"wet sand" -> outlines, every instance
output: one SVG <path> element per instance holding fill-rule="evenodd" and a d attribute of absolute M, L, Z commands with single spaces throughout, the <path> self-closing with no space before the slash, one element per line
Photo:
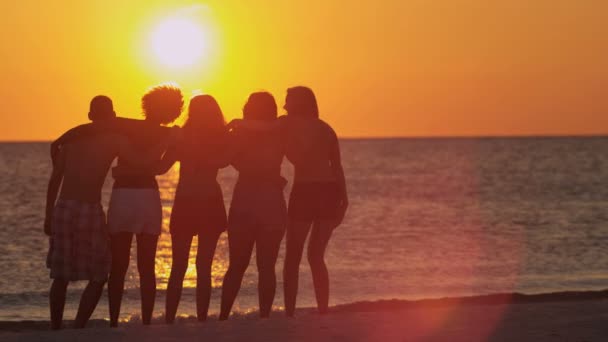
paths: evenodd
<path fill-rule="evenodd" d="M 80 330 L 68 329 L 56 332 L 46 330 L 49 322 L 4 322 L 0 324 L 0 340 L 5 341 L 171 341 L 193 341 L 210 340 L 235 341 L 477 341 L 608 341 L 608 291 L 591 292 L 572 292 L 529 296 L 519 295 L 499 295 L 415 301 L 403 301 L 399 300 L 356 303 L 334 307 L 329 315 L 320 316 L 311 309 L 298 310 L 296 319 L 284 318 L 281 312 L 274 313 L 270 319 L 260 320 L 253 314 L 234 317 L 224 322 L 219 322 L 212 318 L 206 323 L 198 323 L 192 318 L 182 318 L 174 326 L 166 326 L 158 321 L 151 326 L 143 327 L 137 322 L 129 322 L 116 329 L 110 329 L 105 321 L 90 322 L 92 327 Z"/>

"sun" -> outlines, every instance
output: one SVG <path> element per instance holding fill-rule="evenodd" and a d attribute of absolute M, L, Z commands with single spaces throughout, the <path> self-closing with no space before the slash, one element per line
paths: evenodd
<path fill-rule="evenodd" d="M 195 21 L 190 19 L 180 18 L 169 18 L 159 23 L 153 30 L 151 34 L 151 48 L 154 55 L 160 63 L 168 67 L 175 68 L 181 68 L 193 66 L 201 63 L 205 56 L 207 45 L 207 38 L 202 26 Z"/>

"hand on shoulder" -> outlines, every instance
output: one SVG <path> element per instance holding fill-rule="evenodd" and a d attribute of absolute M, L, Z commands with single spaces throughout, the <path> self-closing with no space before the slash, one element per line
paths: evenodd
<path fill-rule="evenodd" d="M 243 119 L 237 119 L 239 118 L 231 120 L 226 126 L 226 129 L 229 131 L 233 131 L 238 130 L 238 129 L 241 125 L 242 127 Z"/>
<path fill-rule="evenodd" d="M 168 145 L 176 145 L 182 143 L 184 139 L 184 134 L 183 129 L 179 126 L 176 125 L 171 127 L 169 133 L 167 143 L 168 141 Z"/>

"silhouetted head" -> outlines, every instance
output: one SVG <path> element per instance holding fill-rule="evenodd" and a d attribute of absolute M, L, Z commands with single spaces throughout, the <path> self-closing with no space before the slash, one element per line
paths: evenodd
<path fill-rule="evenodd" d="M 188 119 L 184 125 L 184 129 L 198 134 L 207 135 L 213 135 L 217 133 L 225 132 L 226 123 L 220 107 L 216 100 L 211 95 L 197 95 L 190 100 L 188 111 Z"/>
<path fill-rule="evenodd" d="M 243 118 L 247 119 L 269 121 L 275 120 L 277 117 L 277 106 L 274 97 L 270 93 L 266 92 L 255 92 L 250 95 L 246 104 L 243 109 Z"/>
<path fill-rule="evenodd" d="M 143 113 L 147 120 L 160 124 L 167 124 L 172 122 L 178 118 L 183 108 L 184 100 L 180 88 L 172 85 L 160 85 L 149 90 L 142 98 L 142 105 Z"/>
<path fill-rule="evenodd" d="M 292 115 L 305 117 L 318 118 L 319 116 L 319 112 L 316 98 L 313 92 L 310 88 L 302 86 L 295 86 L 297 87 L 288 88 L 284 108 L 287 112 L 288 115 Z"/>
<path fill-rule="evenodd" d="M 110 119 L 115 117 L 116 115 L 113 109 L 113 105 L 112 101 L 109 97 L 102 95 L 98 95 L 93 98 L 90 103 L 90 109 L 88 115 L 89 119 L 94 122 Z"/>

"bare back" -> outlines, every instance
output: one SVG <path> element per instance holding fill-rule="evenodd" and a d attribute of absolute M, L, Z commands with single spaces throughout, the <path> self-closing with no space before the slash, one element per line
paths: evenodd
<path fill-rule="evenodd" d="M 108 171 L 118 152 L 117 140 L 115 134 L 100 134 L 94 136 L 83 138 L 71 143 L 66 144 L 61 150 L 60 163 L 63 163 L 64 174 L 60 198 L 67 199 L 78 200 L 88 202 L 97 202 L 101 200 L 101 189 L 103 185 Z"/>
<path fill-rule="evenodd" d="M 293 164 L 295 168 L 295 182 L 320 182 L 335 181 L 335 176 L 330 163 L 330 156 L 336 142 L 335 134 L 329 125 L 319 119 L 292 117 L 288 116 L 282 119 L 285 130 L 286 153 L 287 157 Z"/>

